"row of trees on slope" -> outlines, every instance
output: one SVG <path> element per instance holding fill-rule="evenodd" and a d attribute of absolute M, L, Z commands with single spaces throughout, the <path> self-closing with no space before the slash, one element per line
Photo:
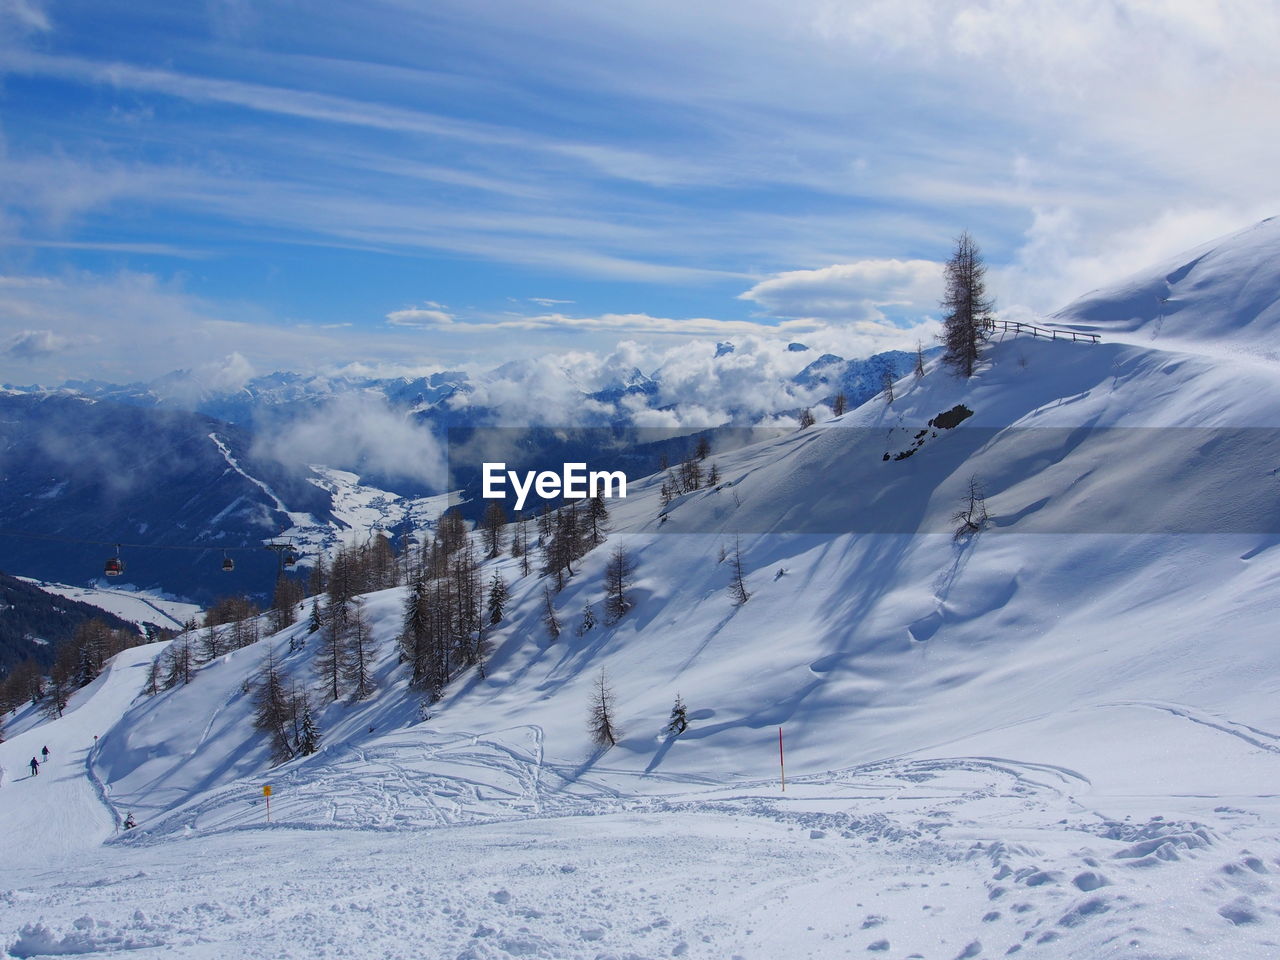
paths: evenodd
<path fill-rule="evenodd" d="M 409 580 L 397 648 L 401 662 L 409 666 L 411 688 L 422 691 L 428 704 L 439 699 L 450 680 L 473 667 L 483 676 L 490 632 L 505 619 L 510 589 L 498 570 L 486 577 L 483 562 L 507 553 L 519 560 L 522 576 L 536 572 L 546 581 L 545 595 L 549 598 L 562 589 L 583 557 L 606 540 L 609 513 L 602 497 L 542 511 L 534 520 L 520 517 L 511 523 L 499 504 L 491 504 L 473 535 L 456 511 L 447 511 L 419 550 L 402 552 L 398 559 L 385 538 L 361 548 L 343 547 L 311 582 L 322 590 L 311 599 L 307 633 L 296 635 L 290 646 L 313 645 L 313 684 L 290 678 L 270 653 L 252 687 L 256 728 L 269 738 L 273 762 L 280 763 L 317 750 L 321 734 L 315 714 L 320 706 L 343 699 L 362 700 L 374 693 L 373 665 L 378 651 L 359 595 Z M 604 576 L 604 621 L 615 622 L 629 611 L 633 564 L 619 547 L 612 553 Z M 228 642 L 253 635 L 240 621 L 223 630 Z M 553 639 L 559 632 L 552 605 L 552 622 L 548 626 Z M 583 616 L 588 630 L 592 621 L 589 606 Z"/>
<path fill-rule="evenodd" d="M 162 631 L 143 634 L 136 630 L 111 627 L 101 620 L 91 619 L 78 624 L 72 637 L 58 645 L 54 662 L 47 674 L 32 660 L 21 661 L 0 684 L 0 717 L 27 702 L 41 707 L 46 717 L 53 719 L 61 716 L 74 692 L 90 683 L 100 675 L 107 660 L 126 649 L 173 635 Z"/>

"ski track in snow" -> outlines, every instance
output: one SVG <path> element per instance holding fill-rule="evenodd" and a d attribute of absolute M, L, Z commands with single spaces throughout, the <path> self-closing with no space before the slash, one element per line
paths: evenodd
<path fill-rule="evenodd" d="M 1133 701 L 1117 701 L 1100 706 L 1128 706 L 1158 710 L 1234 737 L 1270 753 L 1280 754 L 1280 734 L 1270 733 L 1240 722 L 1214 716 L 1206 712 L 1187 705 L 1135 700 Z"/>
<path fill-rule="evenodd" d="M 110 798 L 81 754 L 49 765 L 50 780 L 5 784 L 0 801 L 6 823 L 31 788 L 45 787 L 36 834 L 20 834 L 43 851 L 40 865 L 11 848 L 3 858 L 12 888 L 0 890 L 0 924 L 11 957 L 127 952 L 140 957 L 320 957 L 575 958 L 900 956 L 953 960 L 960 957 L 1180 957 L 1189 943 L 1243 958 L 1273 957 L 1280 920 L 1273 877 L 1280 868 L 1280 838 L 1259 823 L 1277 812 L 1220 807 L 1213 827 L 1193 819 L 1110 817 L 1086 812 L 1072 797 L 1089 779 L 1061 765 L 996 757 L 901 758 L 794 776 L 783 794 L 772 778 L 721 783 L 696 775 L 646 776 L 624 768 L 598 766 L 575 776 L 576 765 L 544 761 L 542 729 L 532 726 L 453 736 L 419 724 L 329 752 L 322 763 L 274 775 L 273 823 L 265 823 L 257 779 L 227 785 L 132 833 L 113 835 Z M 128 653 L 59 720 L 2 745 L 7 756 L 44 736 L 64 746 L 129 705 L 155 648 Z M 1123 703 L 1156 710 L 1182 721 L 1186 708 Z"/>

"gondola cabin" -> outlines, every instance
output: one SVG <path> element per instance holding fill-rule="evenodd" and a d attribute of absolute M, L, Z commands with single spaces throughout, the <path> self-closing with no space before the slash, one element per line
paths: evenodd
<path fill-rule="evenodd" d="M 116 577 L 121 575 L 124 571 L 124 562 L 117 557 L 107 558 L 104 567 L 104 574 L 109 577 Z"/>
<path fill-rule="evenodd" d="M 229 557 L 224 557 L 221 567 L 223 572 L 232 572 L 235 568 L 235 564 L 233 559 Z"/>
<path fill-rule="evenodd" d="M 299 554 L 292 550 L 288 550 L 283 555 L 283 565 L 288 568 L 293 567 L 299 559 Z"/>

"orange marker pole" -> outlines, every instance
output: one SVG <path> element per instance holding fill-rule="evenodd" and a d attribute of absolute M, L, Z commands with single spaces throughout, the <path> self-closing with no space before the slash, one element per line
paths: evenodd
<path fill-rule="evenodd" d="M 785 765 L 783 743 L 783 731 L 780 725 L 778 733 L 779 752 L 781 779 L 781 789 L 785 793 Z"/>
<path fill-rule="evenodd" d="M 272 794 L 272 789 L 270 785 L 265 785 L 262 787 L 266 805 L 266 822 L 270 823 L 270 798 Z"/>

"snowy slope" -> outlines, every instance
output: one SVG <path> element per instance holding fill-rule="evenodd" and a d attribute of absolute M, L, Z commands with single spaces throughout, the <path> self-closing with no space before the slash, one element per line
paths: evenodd
<path fill-rule="evenodd" d="M 95 735 L 100 736 L 123 714 L 142 688 L 147 666 L 164 645 L 151 644 L 126 650 L 109 661 L 102 674 L 89 686 L 75 693 L 60 719 L 32 726 L 35 717 L 29 707 L 12 727 L 27 728 L 0 745 L 0 763 L 6 771 L 0 794 L 0 820 L 5 826 L 4 858 L 7 863 L 37 857 L 43 862 L 58 864 L 96 846 L 115 832 L 118 824 L 109 805 L 103 802 L 101 787 L 88 773 L 95 750 Z M 50 751 L 48 760 L 33 777 L 28 764 L 46 745 Z"/>
<path fill-rule="evenodd" d="M 1275 252 L 1280 244 L 1280 218 L 1272 217 L 1244 230 L 1196 248 L 1114 286 L 1089 293 L 1055 314 L 1050 321 L 1058 327 L 1101 333 L 1105 338 L 1175 350 L 1253 357 L 1269 361 L 1277 360 L 1276 332 L 1280 322 L 1280 304 L 1276 294 L 1280 271 Z"/>
<path fill-rule="evenodd" d="M 187 603 L 145 591 L 99 587 L 80 587 L 37 580 L 29 578 L 19 578 L 47 592 L 92 605 L 139 625 L 150 624 L 173 629 L 181 629 L 187 620 L 200 614 L 201 609 L 198 605 Z"/>
<path fill-rule="evenodd" d="M 486 677 L 459 677 L 425 722 L 394 651 L 403 587 L 366 598 L 381 650 L 375 698 L 324 707 L 322 752 L 271 770 L 244 691 L 271 645 L 294 680 L 311 681 L 315 640 L 288 652 L 299 627 L 201 667 L 192 685 L 137 701 L 104 736 L 91 767 L 142 826 L 94 856 L 64 889 L 7 860 L 24 894 L 0 904 L 0 930 L 14 931 L 16 956 L 79 942 L 135 941 L 142 955 L 410 956 L 420 938 L 442 956 L 932 957 L 1274 957 L 1280 947 L 1275 875 L 1280 866 L 1280 649 L 1270 642 L 1280 609 L 1275 457 L 1206 455 L 1207 428 L 1274 427 L 1280 414 L 1280 367 L 1220 349 L 1274 307 L 1243 310 L 1229 286 L 1270 269 L 1280 245 L 1267 223 L 1199 257 L 1207 273 L 1180 293 L 1200 332 L 1157 342 L 1052 343 L 1013 338 L 991 345 L 975 379 L 964 384 L 933 368 L 922 381 L 902 380 L 892 407 L 874 400 L 837 421 L 715 458 L 728 486 L 659 505 L 658 477 L 639 483 L 614 511 L 610 543 L 589 555 L 555 602 L 567 629 L 553 644 L 540 624 L 541 583 L 496 560 L 514 590 L 507 621 L 494 633 Z M 601 602 L 605 553 L 623 543 L 638 563 L 633 609 L 617 626 L 574 635 L 581 609 Z M 590 747 L 584 724 L 589 689 L 602 666 L 614 681 L 623 738 L 604 754 Z M 993 528 L 968 541 L 953 541 L 948 521 L 971 474 L 983 476 Z M 900 462 L 882 457 L 959 403 L 974 415 Z M 1131 314 L 1130 291 L 1171 282 L 1163 269 L 1091 299 L 1093 316 Z M 751 600 L 733 607 L 720 551 L 739 534 Z M 674 741 L 659 734 L 677 692 L 688 702 L 692 726 Z M 1207 519 L 1237 532 L 1168 533 L 1208 501 Z M 178 888 L 171 902 L 134 917 L 132 897 Z M 788 791 L 777 784 L 777 728 L 786 732 Z M 140 869 L 128 897 L 96 888 Z M 262 783 L 275 787 L 270 828 L 261 801 Z M 1130 506 L 1149 527 L 1127 527 Z"/>

